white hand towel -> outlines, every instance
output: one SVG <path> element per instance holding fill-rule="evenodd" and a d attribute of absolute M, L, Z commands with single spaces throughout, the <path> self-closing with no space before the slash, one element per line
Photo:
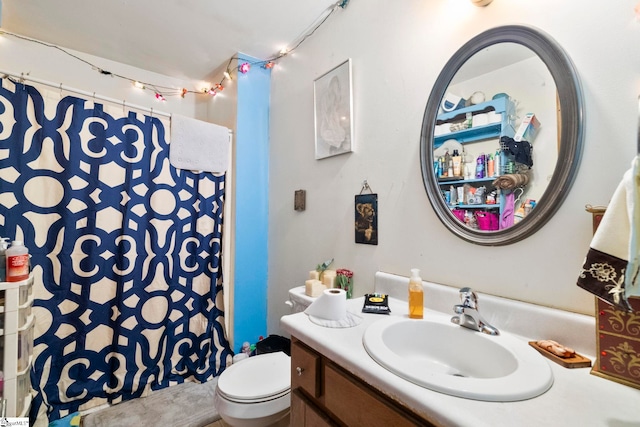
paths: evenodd
<path fill-rule="evenodd" d="M 228 170 L 231 146 L 230 130 L 225 127 L 180 115 L 172 114 L 171 119 L 171 139 L 169 147 L 169 157 L 171 165 L 181 169 L 219 173 L 223 173 Z"/>
<path fill-rule="evenodd" d="M 639 278 L 640 262 L 640 160 L 637 155 L 632 164 L 632 171 L 627 190 L 628 194 L 627 199 L 631 198 L 631 206 L 629 210 L 630 220 L 630 228 L 629 249 L 628 264 L 625 279 L 625 294 L 626 298 L 633 296 L 640 296 L 640 282 Z"/>
<path fill-rule="evenodd" d="M 581 287 L 622 310 L 632 310 L 627 300 L 629 296 L 639 296 L 640 292 L 637 274 L 640 257 L 640 249 L 638 245 L 638 236 L 640 224 L 640 207 L 638 168 L 638 157 L 632 163 L 632 169 L 627 171 L 615 191 L 604 215 L 593 238 L 577 283 Z"/>

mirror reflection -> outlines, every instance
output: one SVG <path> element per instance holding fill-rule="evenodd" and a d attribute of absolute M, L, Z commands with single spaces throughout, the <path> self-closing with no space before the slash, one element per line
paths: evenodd
<path fill-rule="evenodd" d="M 560 147 L 560 111 L 556 87 L 553 77 L 545 64 L 531 49 L 518 43 L 503 42 L 488 46 L 475 53 L 458 69 L 447 87 L 441 100 L 432 133 L 433 173 L 444 202 L 454 218 L 466 227 L 479 232 L 488 233 L 507 229 L 528 218 L 543 198 L 557 164 Z"/>

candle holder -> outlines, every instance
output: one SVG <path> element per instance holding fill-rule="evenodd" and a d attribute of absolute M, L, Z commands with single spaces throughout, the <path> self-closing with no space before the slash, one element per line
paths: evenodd
<path fill-rule="evenodd" d="M 336 272 L 336 283 L 339 288 L 345 290 L 346 292 L 347 299 L 351 299 L 353 291 L 353 272 L 347 269 L 337 269 Z"/>

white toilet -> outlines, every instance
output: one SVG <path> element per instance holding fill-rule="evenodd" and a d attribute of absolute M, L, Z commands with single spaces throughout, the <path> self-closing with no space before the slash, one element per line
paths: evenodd
<path fill-rule="evenodd" d="M 219 377 L 215 392 L 214 401 L 215 406 L 222 419 L 229 425 L 233 427 L 289 427 L 291 372 L 290 357 L 283 352 L 275 352 L 253 356 L 235 363 L 227 368 Z M 290 301 L 286 301 L 292 308 L 293 312 L 303 311 L 315 299 L 304 295 L 305 286 L 289 290 Z"/>

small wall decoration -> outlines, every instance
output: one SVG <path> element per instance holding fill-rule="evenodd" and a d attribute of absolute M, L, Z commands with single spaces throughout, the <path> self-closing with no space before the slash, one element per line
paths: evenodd
<path fill-rule="evenodd" d="M 296 190 L 294 193 L 294 210 L 297 211 L 304 211 L 306 208 L 306 191 L 301 189 L 302 190 Z"/>
<path fill-rule="evenodd" d="M 320 159 L 351 152 L 353 140 L 353 115 L 351 60 L 349 59 L 342 63 L 321 76 L 314 81 L 315 138 L 315 158 Z"/>
<path fill-rule="evenodd" d="M 372 191 L 366 180 L 360 194 L 355 196 L 355 242 L 365 244 L 378 245 L 377 209 L 377 194 L 361 194 L 365 189 Z"/>

